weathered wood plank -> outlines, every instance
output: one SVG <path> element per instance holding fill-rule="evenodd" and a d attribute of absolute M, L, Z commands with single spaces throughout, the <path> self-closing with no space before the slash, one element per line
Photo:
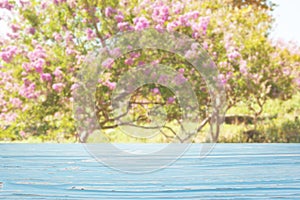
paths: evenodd
<path fill-rule="evenodd" d="M 171 166 L 165 169 L 150 173 L 136 175 L 123 173 L 106 167 L 94 160 L 85 150 L 81 144 L 66 144 L 62 145 L 50 144 L 0 144 L 0 181 L 4 184 L 0 191 L 0 199 L 215 199 L 260 199 L 281 198 L 300 199 L 300 144 L 218 144 L 210 155 L 203 159 L 199 159 L 199 145 L 192 145 L 186 154 Z M 136 145 L 136 149 L 148 149 L 158 146 L 153 144 Z M 131 145 L 124 145 L 125 149 Z"/>

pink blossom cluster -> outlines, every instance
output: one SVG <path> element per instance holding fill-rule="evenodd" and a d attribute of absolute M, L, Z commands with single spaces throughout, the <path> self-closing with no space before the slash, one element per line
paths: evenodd
<path fill-rule="evenodd" d="M 117 25 L 118 29 L 121 31 L 133 30 L 133 27 L 131 26 L 130 25 L 128 22 L 119 22 Z"/>
<path fill-rule="evenodd" d="M 18 116 L 17 113 L 13 113 L 9 112 L 10 113 L 1 113 L 0 116 L 0 120 L 3 121 L 7 123 L 11 123 L 15 121 Z"/>
<path fill-rule="evenodd" d="M 136 60 L 139 56 L 140 58 L 140 53 L 132 52 L 131 54 L 130 52 L 129 58 L 125 59 L 124 63 L 127 65 L 131 66 L 134 64 L 135 58 Z"/>
<path fill-rule="evenodd" d="M 20 88 L 19 93 L 19 95 L 28 99 L 34 99 L 38 97 L 39 95 L 39 93 L 35 91 L 36 87 L 36 84 L 25 78 L 23 79 L 24 83 Z"/>
<path fill-rule="evenodd" d="M 87 39 L 90 40 L 94 39 L 96 36 L 95 32 L 90 28 L 89 27 L 86 31 Z"/>
<path fill-rule="evenodd" d="M 223 74 L 219 74 L 217 78 L 219 84 L 223 86 L 226 85 L 227 81 L 228 81 L 228 77 L 227 76 Z"/>
<path fill-rule="evenodd" d="M 15 33 L 17 32 L 21 29 L 20 26 L 16 24 L 13 24 L 10 26 L 14 34 Z"/>
<path fill-rule="evenodd" d="M 171 104 L 175 103 L 175 100 L 177 100 L 173 97 L 169 97 L 167 100 L 167 104 Z"/>
<path fill-rule="evenodd" d="M 32 62 L 38 60 L 38 59 L 42 59 L 46 58 L 46 53 L 42 46 L 38 45 L 37 45 L 33 51 L 28 53 L 28 57 Z"/>
<path fill-rule="evenodd" d="M 28 56 L 31 62 L 32 63 L 23 63 L 22 66 L 26 73 L 25 74 L 32 71 L 33 69 L 38 73 L 40 74 L 40 77 L 42 81 L 47 82 L 51 82 L 52 80 L 52 75 L 49 73 L 44 73 L 44 67 L 46 64 L 45 58 L 47 57 L 45 50 L 39 45 L 37 45 L 35 49 L 31 52 L 28 53 Z M 26 91 L 29 91 L 34 90 L 34 87 L 32 86 Z M 25 92 L 23 96 L 24 96 L 28 97 L 27 93 Z"/>
<path fill-rule="evenodd" d="M 194 23 L 193 22 L 191 26 L 193 31 L 193 37 L 196 38 L 200 37 L 202 35 L 200 34 L 205 35 L 206 35 L 207 29 L 208 26 L 210 21 L 210 17 L 201 17 L 199 20 L 199 22 Z"/>
<path fill-rule="evenodd" d="M 65 84 L 61 83 L 56 83 L 52 85 L 52 89 L 57 92 L 59 93 L 62 92 L 63 88 L 64 90 Z"/>
<path fill-rule="evenodd" d="M 229 52 L 227 55 L 229 61 L 235 61 L 242 56 L 241 55 L 237 50 L 232 50 L 234 51 Z"/>
<path fill-rule="evenodd" d="M 194 22 L 199 18 L 200 14 L 198 11 L 193 11 L 189 12 L 179 16 L 178 19 L 178 23 L 183 26 L 191 26 L 191 22 Z"/>
<path fill-rule="evenodd" d="M 114 59 L 112 58 L 108 58 L 102 62 L 102 65 L 104 68 L 111 69 L 114 63 Z"/>
<path fill-rule="evenodd" d="M 63 72 L 60 67 L 55 67 L 57 68 L 53 71 L 52 75 L 53 74 L 56 80 L 56 81 L 60 81 L 61 82 L 57 82 L 52 85 L 52 89 L 56 92 L 58 93 L 62 92 L 65 87 L 65 85 L 63 82 L 62 84 Z M 43 74 L 47 76 L 46 77 L 45 81 L 50 81 L 52 80 L 52 76 L 49 74 Z M 50 79 L 47 79 L 48 78 Z"/>
<path fill-rule="evenodd" d="M 188 80 L 184 75 L 184 68 L 180 68 L 178 71 L 180 72 L 176 75 L 174 80 L 176 85 L 181 85 L 187 81 Z"/>
<path fill-rule="evenodd" d="M 116 82 L 112 82 L 108 80 L 104 82 L 103 85 L 107 86 L 110 90 L 114 90 L 116 87 Z"/>
<path fill-rule="evenodd" d="M 119 23 L 123 22 L 124 18 L 123 14 L 121 13 L 119 14 L 114 17 L 117 22 Z"/>
<path fill-rule="evenodd" d="M 104 12 L 106 17 L 110 17 L 117 12 L 116 10 L 109 6 L 110 7 L 105 8 L 105 12 Z"/>
<path fill-rule="evenodd" d="M 4 62 L 5 61 L 6 63 L 10 63 L 15 55 L 18 53 L 18 48 L 15 46 L 9 46 L 5 48 L 1 51 L 3 52 L 0 52 L 0 56 Z"/>
<path fill-rule="evenodd" d="M 13 10 L 11 9 L 15 6 L 12 4 L 7 0 L 0 0 L 0 8 L 3 8 L 9 10 Z"/>
<path fill-rule="evenodd" d="M 11 103 L 14 108 L 21 108 L 22 104 L 22 101 L 18 98 L 10 98 L 9 102 Z"/>
<path fill-rule="evenodd" d="M 160 94 L 160 92 L 159 88 L 153 88 L 152 91 L 152 93 L 156 95 Z"/>
<path fill-rule="evenodd" d="M 152 13 L 152 17 L 153 21 L 159 24 L 163 24 L 164 22 L 168 20 L 169 16 L 169 10 L 168 6 L 167 6 L 163 4 L 161 5 L 155 6 Z"/>
<path fill-rule="evenodd" d="M 144 17 L 136 17 L 138 18 L 134 18 L 133 23 L 134 21 L 135 29 L 136 30 L 138 31 L 143 30 L 149 27 L 150 25 L 150 24 L 149 20 Z"/>
<path fill-rule="evenodd" d="M 56 5 L 66 2 L 68 0 L 53 0 L 53 3 Z"/>
<path fill-rule="evenodd" d="M 54 33 L 53 34 L 53 38 L 56 39 L 54 40 L 58 42 L 62 41 L 63 38 L 62 38 L 61 34 L 60 34 L 56 32 Z"/>
<path fill-rule="evenodd" d="M 249 74 L 248 73 L 247 61 L 243 60 L 241 60 L 239 65 L 239 69 L 241 73 L 241 74 L 245 75 Z"/>
<path fill-rule="evenodd" d="M 41 74 L 41 79 L 46 82 L 51 82 L 52 81 L 52 77 L 50 73 L 45 73 Z"/>

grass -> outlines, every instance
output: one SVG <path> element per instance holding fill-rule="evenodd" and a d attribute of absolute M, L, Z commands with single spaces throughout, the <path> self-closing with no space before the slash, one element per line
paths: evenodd
<path fill-rule="evenodd" d="M 300 93 L 296 93 L 291 99 L 283 101 L 278 99 L 268 100 L 265 105 L 262 116 L 276 116 L 275 118 L 262 120 L 257 125 L 257 134 L 250 140 L 248 142 L 300 142 L 300 119 L 297 117 L 300 116 Z M 155 143 L 178 142 L 172 133 L 166 129 L 164 131 L 168 137 L 158 133 L 151 137 L 147 138 L 137 138 L 125 133 L 119 128 L 116 129 L 108 130 L 94 137 L 88 138 L 92 141 L 103 142 L 126 143 Z M 243 133 L 254 128 L 254 124 L 223 124 L 220 131 L 219 142 L 247 142 L 247 135 Z M 72 138 L 68 139 L 60 138 L 52 140 L 46 139 L 46 140 L 39 137 L 31 136 L 25 139 L 13 141 L 20 143 L 40 143 L 44 142 L 51 143 L 71 143 L 78 142 L 78 139 Z M 242 114 L 251 115 L 245 104 L 241 103 L 228 110 L 227 114 Z M 197 143 L 206 141 L 208 131 L 210 126 L 206 125 L 201 132 L 198 133 L 194 138 L 193 142 Z M 180 125 L 173 123 L 166 124 L 172 127 L 177 133 L 180 129 Z M 12 141 L 0 141 L 3 143 Z"/>

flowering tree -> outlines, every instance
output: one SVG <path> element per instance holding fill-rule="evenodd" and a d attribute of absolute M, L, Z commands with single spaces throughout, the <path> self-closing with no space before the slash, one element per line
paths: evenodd
<path fill-rule="evenodd" d="M 107 47 L 106 41 L 114 35 L 129 31 L 141 31 L 152 27 L 159 32 L 178 32 L 194 38 L 211 57 L 217 66 L 220 73 L 218 77 L 219 82 L 226 88 L 228 109 L 241 101 L 246 102 L 257 118 L 261 114 L 266 98 L 289 98 L 299 84 L 300 77 L 299 70 L 299 52 L 294 52 L 287 48 L 280 48 L 269 41 L 268 36 L 273 20 L 268 7 L 261 8 L 254 6 L 237 6 L 226 4 L 226 0 L 201 1 L 193 0 L 185 1 L 143 0 L 145 1 L 127 0 L 98 1 L 94 0 L 18 0 L 12 1 L 0 0 L 0 8 L 4 13 L 1 19 L 6 21 L 9 27 L 6 37 L 1 38 L 0 93 L 0 139 L 18 139 L 32 135 L 38 135 L 45 139 L 51 139 L 70 138 L 76 135 L 72 109 L 73 92 L 78 86 L 76 82 L 76 73 L 83 67 L 86 56 L 89 52 Z M 200 116 L 207 122 L 209 117 L 206 106 L 211 101 L 204 80 L 197 75 L 186 61 L 179 56 L 158 50 L 138 50 L 122 56 L 119 60 L 107 59 L 100 64 L 108 70 L 99 80 L 99 87 L 97 91 L 97 105 L 98 116 L 102 127 L 113 128 L 115 123 L 109 117 L 111 110 L 109 99 L 111 93 L 116 87 L 119 75 L 132 67 L 141 65 L 145 63 L 160 64 L 167 64 L 179 72 L 178 82 L 190 81 L 199 101 Z M 142 124 L 148 121 L 145 111 L 146 100 L 152 104 L 158 103 L 166 106 L 168 121 L 180 121 L 180 109 L 176 103 L 176 98 L 172 92 L 160 85 L 151 84 L 146 87 L 140 88 L 132 97 L 133 113 L 139 113 L 136 117 L 137 123 Z M 110 53 L 115 55 L 119 54 L 118 49 L 112 49 Z"/>

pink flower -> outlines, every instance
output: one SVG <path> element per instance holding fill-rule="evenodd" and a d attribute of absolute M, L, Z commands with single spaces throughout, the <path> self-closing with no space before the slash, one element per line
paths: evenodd
<path fill-rule="evenodd" d="M 102 66 L 108 69 L 111 69 L 114 63 L 114 59 L 110 58 L 107 58 L 106 60 L 102 62 Z"/>
<path fill-rule="evenodd" d="M 31 4 L 30 0 L 19 0 L 20 3 L 22 7 L 27 6 Z"/>
<path fill-rule="evenodd" d="M 35 92 L 35 83 L 31 83 L 28 79 L 24 79 L 24 85 L 20 88 L 19 92 L 19 96 L 20 95 L 26 98 L 31 99 L 36 98 L 37 96 L 37 94 Z"/>
<path fill-rule="evenodd" d="M 202 30 L 204 35 L 206 35 L 206 31 L 210 21 L 210 17 L 206 16 L 208 17 L 201 17 L 200 20 L 200 26 Z"/>
<path fill-rule="evenodd" d="M 36 30 L 34 29 L 36 28 L 32 27 L 28 29 L 28 32 L 33 35 L 34 35 Z"/>
<path fill-rule="evenodd" d="M 183 15 L 179 16 L 178 20 L 180 25 L 185 26 L 190 26 L 190 23 L 189 16 L 185 14 L 186 15 Z"/>
<path fill-rule="evenodd" d="M 92 29 L 88 28 L 86 31 L 87 39 L 90 40 L 94 39 L 96 36 L 96 35 Z"/>
<path fill-rule="evenodd" d="M 230 61 L 234 61 L 241 56 L 239 52 L 235 50 L 234 51 L 228 54 L 227 56 Z"/>
<path fill-rule="evenodd" d="M 110 16 L 116 12 L 116 10 L 112 9 L 114 8 L 108 7 L 106 8 L 105 9 L 105 16 L 108 17 L 112 17 Z"/>
<path fill-rule="evenodd" d="M 191 45 L 191 49 L 195 51 L 197 51 L 199 48 L 199 44 L 197 43 L 192 43 Z"/>
<path fill-rule="evenodd" d="M 10 98 L 10 103 L 14 106 L 12 107 L 19 108 L 22 106 L 22 101 L 18 98 Z"/>
<path fill-rule="evenodd" d="M 19 29 L 20 31 L 20 26 L 16 25 L 17 24 L 12 24 L 11 27 L 12 30 L 15 34 Z"/>
<path fill-rule="evenodd" d="M 133 21 L 135 25 L 135 30 L 139 30 L 138 31 L 145 29 L 149 27 L 150 23 L 145 17 L 137 17 L 139 18 L 135 18 Z"/>
<path fill-rule="evenodd" d="M 173 97 L 169 97 L 167 100 L 167 104 L 173 104 L 175 102 L 175 98 Z"/>
<path fill-rule="evenodd" d="M 241 74 L 245 75 L 248 74 L 247 63 L 247 62 L 243 60 L 243 61 L 240 62 L 239 69 L 241 73 Z"/>
<path fill-rule="evenodd" d="M 154 66 L 158 65 L 160 62 L 160 60 L 155 60 L 151 62 L 151 65 Z"/>
<path fill-rule="evenodd" d="M 164 29 L 163 25 L 159 24 L 155 26 L 155 28 L 158 32 L 162 33 L 164 30 Z"/>
<path fill-rule="evenodd" d="M 74 83 L 74 85 L 73 83 L 70 89 L 72 91 L 76 90 L 79 86 L 79 84 L 78 83 Z"/>
<path fill-rule="evenodd" d="M 167 31 L 170 32 L 174 31 L 180 24 L 178 23 L 180 22 L 174 21 L 169 23 L 168 23 L 167 27 Z"/>
<path fill-rule="evenodd" d="M 193 19 L 197 19 L 200 15 L 201 14 L 197 11 L 193 11 L 186 14 L 190 17 L 189 18 Z"/>
<path fill-rule="evenodd" d="M 153 88 L 155 89 L 152 89 L 153 94 L 160 94 L 160 90 L 157 88 Z"/>
<path fill-rule="evenodd" d="M 3 61 L 8 62 L 6 63 L 10 63 L 12 59 L 12 56 L 10 52 L 1 52 L 0 54 Z"/>
<path fill-rule="evenodd" d="M 286 67 L 282 70 L 284 75 L 289 76 L 291 74 L 291 70 L 288 68 Z"/>
<path fill-rule="evenodd" d="M 15 113 L 7 113 L 5 117 L 5 120 L 8 122 L 14 122 L 16 120 L 17 116 L 17 114 Z"/>
<path fill-rule="evenodd" d="M 73 49 L 69 47 L 67 47 L 66 52 L 67 56 L 68 55 L 76 54 L 77 53 L 76 50 Z"/>
<path fill-rule="evenodd" d="M 84 61 L 85 57 L 84 55 L 76 55 L 75 58 L 76 56 L 77 63 L 75 64 L 79 65 Z"/>
<path fill-rule="evenodd" d="M 111 90 L 114 90 L 116 87 L 116 82 L 111 82 L 108 80 L 103 84 L 106 86 Z"/>
<path fill-rule="evenodd" d="M 76 8 L 77 5 L 77 1 L 75 0 L 67 0 L 68 5 L 72 8 Z"/>
<path fill-rule="evenodd" d="M 189 59 L 195 59 L 195 58 L 197 55 L 197 51 L 189 50 L 185 53 L 185 57 Z"/>
<path fill-rule="evenodd" d="M 129 26 L 129 23 L 127 22 L 121 22 L 117 24 L 117 26 L 120 31 L 124 31 L 128 30 Z"/>
<path fill-rule="evenodd" d="M 176 84 L 176 85 L 180 85 L 186 82 L 188 80 L 182 75 L 184 74 L 178 74 L 175 76 L 175 80 L 174 80 Z"/>
<path fill-rule="evenodd" d="M 164 85 L 166 85 L 168 83 L 169 79 L 170 78 L 166 75 L 160 75 L 159 80 L 158 78 L 158 83 Z"/>
<path fill-rule="evenodd" d="M 58 4 L 66 2 L 68 0 L 53 0 L 53 2 L 55 5 L 59 5 Z"/>
<path fill-rule="evenodd" d="M 139 61 L 137 65 L 140 66 L 146 65 L 145 64 L 145 62 L 143 61 Z"/>
<path fill-rule="evenodd" d="M 162 6 L 154 7 L 152 15 L 152 19 L 156 22 L 160 24 L 161 24 L 168 20 L 169 14 L 169 10 L 167 6 L 163 5 Z"/>
<path fill-rule="evenodd" d="M 202 35 L 206 35 L 208 24 L 209 26 L 210 18 L 208 17 L 201 17 L 199 22 L 197 23 L 192 23 L 192 27 L 191 27 L 196 38 L 200 36 L 200 33 L 202 33 Z"/>
<path fill-rule="evenodd" d="M 8 63 L 10 63 L 15 55 L 17 54 L 18 50 L 16 46 L 10 46 L 8 47 L 2 50 L 4 51 L 0 52 L 0 57 L 1 55 L 2 60 Z"/>
<path fill-rule="evenodd" d="M 42 3 L 41 1 L 41 7 L 42 9 L 46 9 L 48 6 L 48 2 L 47 1 L 43 1 Z"/>
<path fill-rule="evenodd" d="M 62 40 L 62 36 L 58 33 L 53 33 L 53 35 L 54 39 L 58 42 Z"/>
<path fill-rule="evenodd" d="M 184 68 L 181 68 L 177 71 L 179 71 L 179 73 L 183 74 L 185 70 Z"/>
<path fill-rule="evenodd" d="M 65 39 L 67 43 L 67 44 L 72 42 L 73 40 L 73 36 L 71 32 L 70 31 L 66 31 L 65 38 Z"/>
<path fill-rule="evenodd" d="M 177 14 L 181 13 L 184 7 L 184 4 L 183 4 L 179 2 L 175 2 L 177 3 L 173 4 L 173 9 L 172 9 L 175 14 Z"/>
<path fill-rule="evenodd" d="M 19 38 L 19 34 L 15 33 L 6 33 L 6 34 L 9 38 L 14 40 Z"/>
<path fill-rule="evenodd" d="M 26 78 L 21 79 L 23 80 L 25 86 L 28 87 L 31 83 L 31 81 Z"/>
<path fill-rule="evenodd" d="M 60 67 L 58 67 L 54 70 L 53 75 L 57 78 L 61 78 L 63 75 L 63 73 L 60 69 Z"/>
<path fill-rule="evenodd" d="M 8 0 L 1 0 L 0 3 L 0 8 L 5 8 L 3 9 L 11 10 L 14 6 L 11 4 L 10 4 Z"/>
<path fill-rule="evenodd" d="M 52 79 L 52 78 L 51 74 L 47 73 L 43 73 L 42 75 L 41 73 L 41 79 L 46 82 L 50 82 Z"/>
<path fill-rule="evenodd" d="M 118 57 L 122 54 L 120 48 L 116 48 L 112 50 L 111 49 L 110 53 L 112 56 L 117 57 Z"/>
<path fill-rule="evenodd" d="M 117 16 L 116 14 L 115 19 L 118 23 L 123 22 L 124 18 L 125 17 L 121 14 L 118 15 Z"/>
<path fill-rule="evenodd" d="M 208 44 L 205 40 L 202 44 L 202 46 L 206 51 L 208 48 Z"/>
<path fill-rule="evenodd" d="M 129 58 L 124 61 L 125 64 L 130 66 L 133 65 L 134 62 L 132 58 Z"/>
<path fill-rule="evenodd" d="M 19 135 L 20 133 L 20 136 L 25 137 L 26 135 L 26 133 L 24 131 L 20 131 Z"/>
<path fill-rule="evenodd" d="M 37 73 L 42 73 L 43 71 L 43 67 L 45 63 L 45 60 L 40 58 L 38 60 L 33 63 L 33 65 Z"/>
<path fill-rule="evenodd" d="M 131 54 L 130 52 L 130 57 L 134 59 L 139 58 L 140 57 L 140 53 L 138 52 L 132 52 Z"/>
<path fill-rule="evenodd" d="M 44 49 L 39 45 L 37 45 L 37 46 L 34 50 L 33 52 L 29 52 L 28 55 L 29 59 L 32 61 L 38 60 L 38 59 L 42 58 L 42 59 L 46 58 L 46 53 Z"/>
<path fill-rule="evenodd" d="M 62 91 L 65 85 L 62 83 L 56 83 L 52 85 L 52 89 L 59 93 Z"/>
<path fill-rule="evenodd" d="M 225 75 L 223 74 L 219 74 L 217 78 L 218 78 L 219 85 L 220 83 L 223 87 L 227 82 L 227 79 Z"/>

